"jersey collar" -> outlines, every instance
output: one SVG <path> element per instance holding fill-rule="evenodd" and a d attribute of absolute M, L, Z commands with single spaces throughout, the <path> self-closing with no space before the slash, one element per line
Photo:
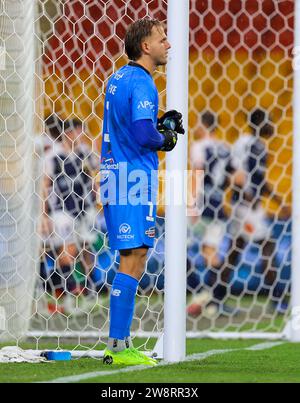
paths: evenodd
<path fill-rule="evenodd" d="M 127 64 L 134 67 L 138 67 L 142 69 L 148 74 L 151 76 L 150 72 L 145 68 L 139 64 L 133 61 L 131 61 Z"/>

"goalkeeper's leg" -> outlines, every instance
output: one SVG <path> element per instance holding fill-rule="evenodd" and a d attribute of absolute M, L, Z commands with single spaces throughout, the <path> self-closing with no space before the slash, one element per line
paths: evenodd
<path fill-rule="evenodd" d="M 110 324 L 109 337 L 107 347 L 104 353 L 104 363 L 112 364 L 135 365 L 143 364 L 146 365 L 155 365 L 156 361 L 141 353 L 133 347 L 130 337 L 130 330 L 134 312 L 135 297 L 139 280 L 144 270 L 148 248 L 144 247 L 141 248 L 120 250 L 120 268 L 114 279 L 111 292 L 110 305 Z"/>

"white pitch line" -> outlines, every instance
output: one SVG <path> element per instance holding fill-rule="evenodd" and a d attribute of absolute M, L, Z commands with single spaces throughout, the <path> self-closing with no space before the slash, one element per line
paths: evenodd
<path fill-rule="evenodd" d="M 161 362 L 156 366 L 152 366 L 142 365 L 129 367 L 116 370 L 102 371 L 98 371 L 80 374 L 72 376 L 62 377 L 58 378 L 48 381 L 43 381 L 38 383 L 74 383 L 98 377 L 117 374 L 156 368 L 177 364 L 178 363 L 173 363 Z M 229 353 L 230 352 L 246 350 L 251 351 L 258 351 L 272 348 L 280 345 L 286 343 L 278 341 L 276 342 L 272 342 L 260 343 L 256 345 L 245 348 L 212 350 L 205 352 L 201 353 L 197 353 L 187 356 L 183 362 L 188 362 L 198 360 L 203 360 L 211 356 Z"/>
<path fill-rule="evenodd" d="M 92 372 L 80 374 L 72 376 L 63 377 L 48 381 L 42 382 L 44 381 L 38 382 L 41 383 L 73 383 L 101 376 L 111 375 L 117 373 L 124 373 L 152 368 L 152 367 L 145 365 L 138 365 L 117 370 L 101 371 Z"/>
<path fill-rule="evenodd" d="M 267 342 L 245 348 L 245 350 L 256 351 L 268 349 L 276 346 L 279 345 L 283 344 L 284 342 L 279 341 L 277 342 Z"/>

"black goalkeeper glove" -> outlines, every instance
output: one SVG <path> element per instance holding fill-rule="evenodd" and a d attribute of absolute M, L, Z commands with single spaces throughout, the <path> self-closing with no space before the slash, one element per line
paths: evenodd
<path fill-rule="evenodd" d="M 168 129 L 164 128 L 162 128 L 158 130 L 163 136 L 164 138 L 164 142 L 161 148 L 159 149 L 162 151 L 171 151 L 176 146 L 177 142 L 177 133 L 173 130 Z"/>
<path fill-rule="evenodd" d="M 170 129 L 176 132 L 177 133 L 184 134 L 185 132 L 184 127 L 183 129 L 182 115 L 181 113 L 175 110 L 171 110 L 163 114 L 157 121 L 157 128 L 159 131 L 164 128 L 165 129 Z"/>

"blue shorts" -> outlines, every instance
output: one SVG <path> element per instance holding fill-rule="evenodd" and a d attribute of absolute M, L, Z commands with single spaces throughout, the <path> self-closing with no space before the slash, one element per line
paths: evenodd
<path fill-rule="evenodd" d="M 140 204 L 135 206 L 129 204 L 127 205 L 110 205 L 108 204 L 104 206 L 104 214 L 108 232 L 110 248 L 114 250 L 120 250 L 124 249 L 137 248 L 145 245 L 151 248 L 154 246 L 155 234 L 156 205 L 150 203 L 147 205 Z"/>

